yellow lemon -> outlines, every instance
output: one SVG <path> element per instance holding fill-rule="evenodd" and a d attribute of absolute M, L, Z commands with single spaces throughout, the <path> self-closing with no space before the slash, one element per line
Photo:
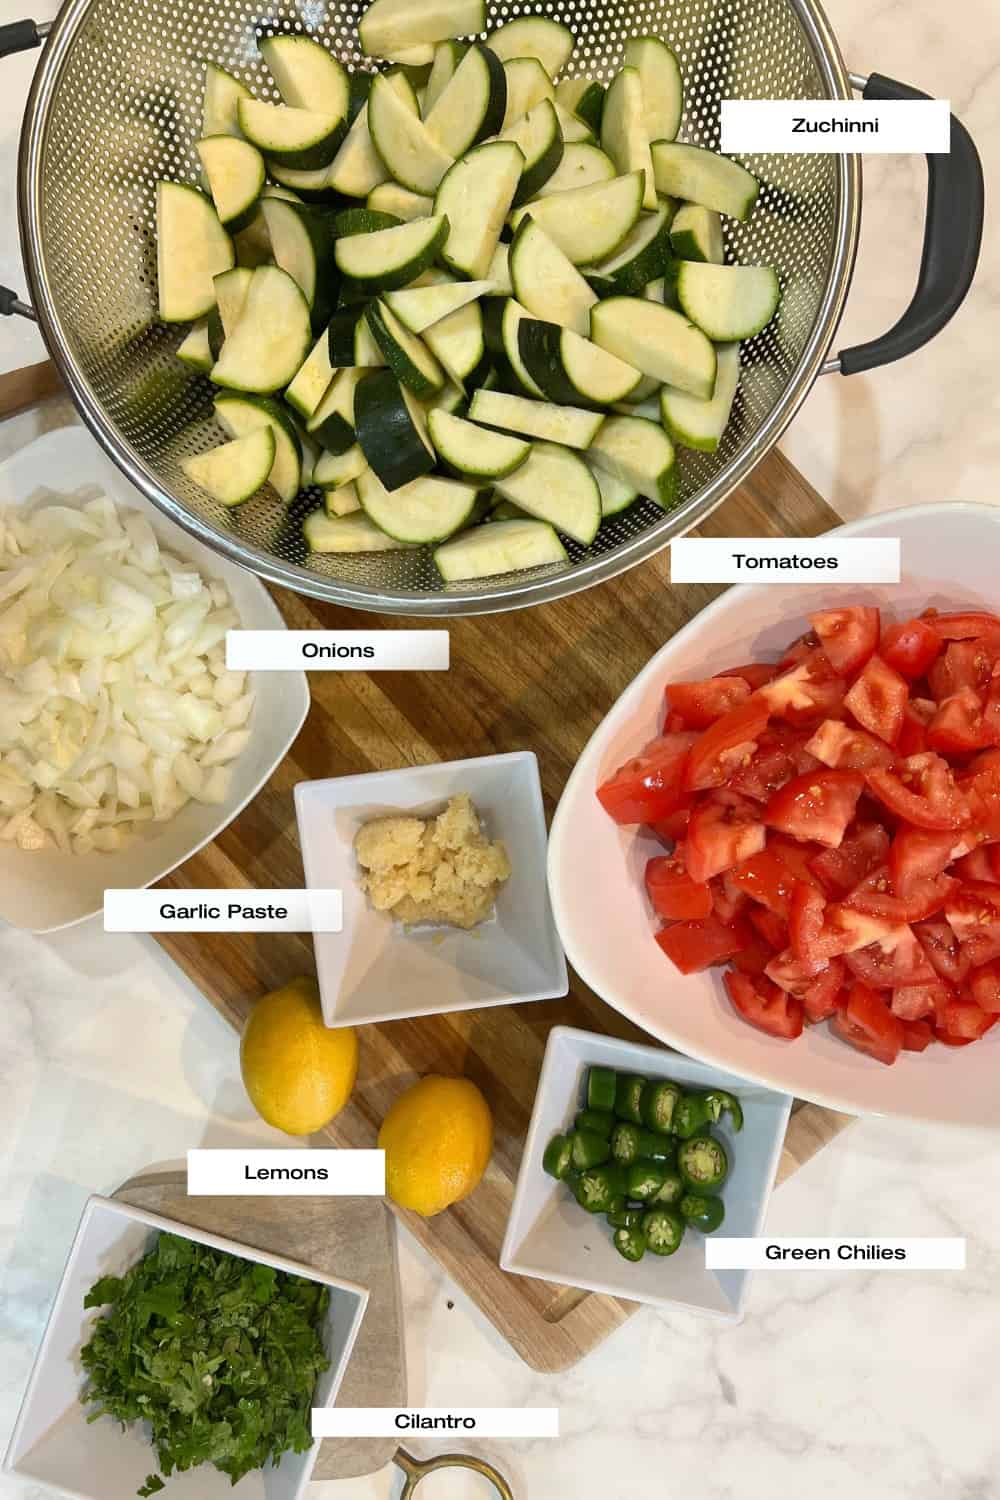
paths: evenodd
<path fill-rule="evenodd" d="M 353 1028 L 330 1029 L 324 1026 L 318 988 L 314 979 L 300 978 L 263 997 L 256 1005 L 244 1032 L 241 1045 L 241 1068 L 244 1085 L 254 1107 L 267 1123 L 291 1135 L 302 1136 L 316 1132 L 331 1121 L 347 1103 L 355 1083 L 358 1064 L 358 1040 Z"/>
<path fill-rule="evenodd" d="M 399 1205 L 428 1218 L 466 1197 L 477 1187 L 489 1163 L 493 1146 L 493 1120 L 489 1106 L 477 1086 L 468 1079 L 430 1075 L 420 1080 L 394 1103 L 380 1129 L 377 1145 L 386 1151 L 387 1194 Z"/>

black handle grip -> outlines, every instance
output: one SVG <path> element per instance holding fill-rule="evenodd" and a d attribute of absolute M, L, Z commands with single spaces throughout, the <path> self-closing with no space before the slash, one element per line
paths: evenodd
<path fill-rule="evenodd" d="M 906 357 L 932 340 L 958 311 L 971 286 L 977 268 L 983 236 L 985 191 L 983 170 L 977 148 L 962 123 L 951 116 L 950 154 L 928 154 L 928 195 L 923 252 L 916 291 L 909 306 L 895 326 L 884 336 L 840 354 L 840 372 L 846 376 L 885 365 Z M 925 100 L 929 95 L 875 73 L 866 86 L 863 97 L 874 100 Z"/>
<path fill-rule="evenodd" d="M 44 38 L 34 20 L 24 20 L 0 26 L 0 57 L 6 56 L 40 47 Z"/>

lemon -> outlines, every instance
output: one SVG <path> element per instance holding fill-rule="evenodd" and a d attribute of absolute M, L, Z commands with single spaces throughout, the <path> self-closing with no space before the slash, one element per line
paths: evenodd
<path fill-rule="evenodd" d="M 489 1106 L 477 1086 L 467 1079 L 432 1075 L 421 1079 L 394 1103 L 380 1129 L 377 1145 L 386 1151 L 387 1194 L 400 1206 L 429 1218 L 468 1196 L 482 1180 L 493 1149 L 493 1121 Z"/>
<path fill-rule="evenodd" d="M 331 1121 L 345 1106 L 355 1085 L 358 1063 L 358 1040 L 353 1028 L 329 1029 L 324 1025 L 318 989 L 315 980 L 301 977 L 262 998 L 256 1005 L 243 1034 L 241 1046 L 241 1070 L 245 1089 L 256 1110 L 266 1122 L 292 1136 L 313 1134 Z"/>

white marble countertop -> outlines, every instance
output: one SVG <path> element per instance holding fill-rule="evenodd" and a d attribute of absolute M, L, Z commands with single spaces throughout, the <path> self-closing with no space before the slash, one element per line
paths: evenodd
<path fill-rule="evenodd" d="M 518 1500 L 564 1492 L 586 1500 L 628 1500 L 649 1487 L 702 1500 L 765 1500 L 794 1489 L 818 1498 L 849 1493 L 857 1500 L 936 1500 L 942 1494 L 987 1500 L 1000 1496 L 993 1371 L 1000 1319 L 995 1287 L 1000 1239 L 1000 1199 L 989 1191 L 992 1138 L 985 1133 L 934 1130 L 872 1118 L 858 1123 L 776 1193 L 767 1226 L 773 1234 L 967 1234 L 970 1262 L 966 1273 L 759 1272 L 742 1326 L 722 1329 L 684 1315 L 645 1310 L 573 1371 L 551 1379 L 531 1373 L 404 1231 L 400 1238 L 412 1404 L 559 1405 L 561 1440 L 482 1444 L 479 1450 L 508 1473 Z M 106 936 L 93 925 L 43 941 L 0 929 L 0 1445 L 4 1445 L 83 1202 L 142 1169 L 202 1144 L 288 1143 L 255 1119 L 241 1088 L 233 1035 L 149 939 Z M 820 383 L 785 442 L 786 452 L 844 516 L 934 498 L 994 501 L 1000 444 L 993 352 L 1000 337 L 1000 277 L 990 239 L 971 303 L 932 348 L 890 371 Z M 827 0 L 851 69 L 881 71 L 950 99 L 976 136 L 994 183 L 1000 166 L 1000 11 L 988 0 Z M 867 164 L 863 245 L 841 345 L 885 331 L 910 298 L 919 257 L 923 167 L 891 157 Z M 399 1475 L 387 1470 L 368 1479 L 312 1487 L 313 1500 L 384 1500 L 399 1494 Z M 66 416 L 58 405 L 0 426 L 0 457 Z M 456 1473 L 420 1491 L 425 1500 L 488 1500 L 485 1485 Z M 0 1500 L 34 1500 L 47 1492 L 0 1475 Z M 32 8 L 0 0 L 4 20 Z"/>

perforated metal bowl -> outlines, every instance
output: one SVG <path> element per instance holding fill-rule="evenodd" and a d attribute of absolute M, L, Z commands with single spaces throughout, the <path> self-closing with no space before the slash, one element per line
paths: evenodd
<path fill-rule="evenodd" d="M 681 454 L 680 504 L 668 515 L 646 501 L 606 524 L 591 549 L 571 545 L 570 564 L 470 585 L 442 585 L 427 549 L 351 557 L 309 558 L 301 544 L 300 519 L 320 498 L 315 491 L 287 511 L 276 501 L 257 500 L 232 512 L 213 503 L 182 474 L 181 459 L 223 437 L 212 416 L 213 388 L 174 359 L 182 331 L 156 322 L 154 196 L 157 179 L 200 180 L 196 152 L 205 59 L 221 63 L 260 97 L 279 97 L 256 51 L 259 35 L 288 28 L 313 32 L 351 69 L 371 67 L 358 48 L 358 0 L 278 0 L 262 15 L 252 0 L 68 0 L 46 46 L 31 94 L 22 137 L 18 198 L 25 262 L 41 328 L 87 424 L 128 476 L 167 514 L 212 546 L 270 580 L 310 595 L 366 610 L 441 615 L 503 610 L 552 599 L 607 579 L 653 554 L 717 507 L 777 441 L 825 363 L 849 287 L 859 228 L 860 172 L 858 157 L 798 155 L 745 158 L 764 186 L 749 224 L 727 223 L 727 253 L 735 262 L 772 264 L 780 274 L 783 296 L 776 321 L 744 348 L 744 374 L 731 425 L 717 455 Z M 522 13 L 547 12 L 569 25 L 578 40 L 569 71 L 611 81 L 630 37 L 651 32 L 663 36 L 680 58 L 686 85 L 683 138 L 717 148 L 722 98 L 848 98 L 852 83 L 824 15 L 811 0 L 551 0 L 543 4 L 488 3 L 490 28 Z"/>

